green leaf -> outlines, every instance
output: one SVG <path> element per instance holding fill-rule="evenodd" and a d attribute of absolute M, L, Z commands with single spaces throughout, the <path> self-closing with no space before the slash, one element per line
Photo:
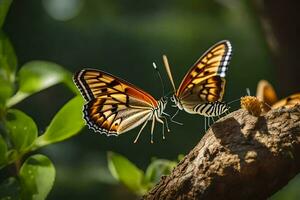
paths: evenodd
<path fill-rule="evenodd" d="M 7 99 L 13 94 L 13 86 L 11 82 L 5 79 L 4 78 L 4 77 L 0 75 L 0 103 L 1 107 L 4 107 L 5 104 Z"/>
<path fill-rule="evenodd" d="M 37 127 L 35 123 L 29 116 L 22 112 L 18 110 L 14 109 L 10 109 L 7 113 L 5 119 L 5 125 L 8 131 L 9 136 L 12 142 L 13 146 L 17 151 L 22 153 L 27 151 L 31 146 L 37 137 L 38 133 Z"/>
<path fill-rule="evenodd" d="M 111 173 L 116 179 L 122 183 L 129 189 L 133 192 L 139 195 L 142 195 L 146 193 L 146 190 L 142 184 L 142 181 L 144 177 L 144 175 L 143 171 L 138 168 L 131 162 L 126 158 L 119 154 L 112 152 L 108 152 L 108 167 Z"/>
<path fill-rule="evenodd" d="M 14 85 L 13 85 L 15 78 L 15 73 L 17 66 L 17 59 L 13 48 L 9 40 L 5 34 L 0 30 L 0 106 L 4 107 L 3 106 L 8 98 L 12 96 L 14 89 Z M 4 1 L 0 1 L 0 11 L 2 10 L 1 5 L 4 6 L 1 4 L 5 4 Z"/>
<path fill-rule="evenodd" d="M 152 188 L 161 178 L 164 175 L 169 175 L 173 169 L 177 164 L 176 162 L 168 160 L 162 159 L 154 159 L 151 163 L 147 168 L 145 175 L 145 180 L 144 178 L 145 183 L 148 187 L 148 189 Z"/>
<path fill-rule="evenodd" d="M 82 117 L 82 109 L 84 102 L 81 96 L 76 96 L 63 106 L 63 107 L 55 116 L 52 120 L 45 133 L 37 139 L 36 144 L 36 148 L 47 145 L 52 143 L 59 142 L 75 135 L 82 129 L 85 124 Z"/>
<path fill-rule="evenodd" d="M 184 154 L 179 154 L 177 157 L 177 159 L 179 162 L 183 160 L 185 156 Z"/>
<path fill-rule="evenodd" d="M 64 79 L 66 72 L 60 65 L 51 62 L 41 61 L 32 61 L 30 62 L 25 64 L 20 70 L 18 74 L 19 76 L 20 88 L 19 90 L 26 93 L 33 93 L 49 87 L 54 85 L 60 82 Z"/>
<path fill-rule="evenodd" d="M 61 82 L 65 81 L 66 77 L 69 78 L 70 74 L 69 72 L 59 65 L 51 62 L 41 61 L 32 61 L 27 63 L 22 67 L 18 73 L 19 87 L 18 92 L 8 101 L 7 106 L 9 107 L 19 102 L 30 95 L 52 86 Z"/>
<path fill-rule="evenodd" d="M 7 161 L 6 165 L 9 164 L 11 164 L 15 162 L 19 157 L 17 150 L 13 149 L 9 149 L 7 152 L 6 157 L 7 157 Z"/>
<path fill-rule="evenodd" d="M 14 177 L 9 177 L 9 178 L 3 181 L 0 185 L 0 199 L 3 200 L 20 200 L 20 184 L 16 178 Z"/>
<path fill-rule="evenodd" d="M 0 136 L 0 170 L 2 166 L 6 163 L 6 158 L 7 160 L 6 156 L 7 152 L 7 145 L 5 141 L 1 135 Z"/>
<path fill-rule="evenodd" d="M 0 105 L 2 108 L 5 104 L 8 98 L 12 96 L 14 88 L 15 73 L 17 65 L 17 59 L 13 48 L 9 40 L 6 36 L 1 30 L 0 32 Z M 0 6 L 1 4 L 3 4 L 1 0 Z M 1 6 L 0 7 L 0 12 L 1 10 Z"/>
<path fill-rule="evenodd" d="M 28 157 L 20 169 L 19 176 L 21 184 L 21 195 L 22 199 L 39 200 L 45 200 L 52 187 L 55 179 L 55 169 L 52 163 L 46 156 L 39 154 Z"/>
<path fill-rule="evenodd" d="M 8 11 L 10 6 L 12 2 L 12 0 L 0 0 L 0 28 L 2 28 L 4 22 Z"/>
<path fill-rule="evenodd" d="M 8 37 L 1 31 L 0 32 L 0 76 L 3 76 L 6 80 L 13 81 L 14 81 L 14 78 L 17 66 L 17 60 L 14 49 Z"/>

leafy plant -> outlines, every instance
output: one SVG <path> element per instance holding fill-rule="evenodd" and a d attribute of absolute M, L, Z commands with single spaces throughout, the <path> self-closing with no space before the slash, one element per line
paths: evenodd
<path fill-rule="evenodd" d="M 162 176 L 170 174 L 170 173 L 177 164 L 177 162 L 164 159 L 159 159 L 153 158 L 152 161 L 145 171 L 145 172 L 139 168 L 125 157 L 119 154 L 112 152 L 108 152 L 108 167 L 112 175 L 121 183 L 125 186 L 133 193 L 139 196 L 145 194 L 149 190 L 159 181 Z"/>
<path fill-rule="evenodd" d="M 46 198 L 52 187 L 55 179 L 55 168 L 52 162 L 47 156 L 34 153 L 40 148 L 58 142 L 62 141 L 77 134 L 84 125 L 81 110 L 83 103 L 82 97 L 77 96 L 72 99 L 61 108 L 54 117 L 44 133 L 38 135 L 39 131 L 38 127 L 33 119 L 25 113 L 20 110 L 11 107 L 33 94 L 46 89 L 58 83 L 63 83 L 69 87 L 72 91 L 76 91 L 72 82 L 71 73 L 66 70 L 61 66 L 51 62 L 43 61 L 32 61 L 25 64 L 18 70 L 17 58 L 13 47 L 9 39 L 1 29 L 0 31 L 0 166 L 1 174 L 4 174 L 4 180 L 0 184 L 0 199 L 27 199 L 42 200 Z M 2 26 L 12 0 L 0 0 L 0 26 Z"/>

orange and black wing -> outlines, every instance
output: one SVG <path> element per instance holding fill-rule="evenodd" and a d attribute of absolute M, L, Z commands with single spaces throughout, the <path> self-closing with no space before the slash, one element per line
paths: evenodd
<path fill-rule="evenodd" d="M 292 107 L 296 105 L 300 105 L 300 93 L 296 93 L 296 94 L 291 95 L 285 98 L 280 100 L 274 104 L 272 105 L 272 109 L 275 109 L 281 107 Z"/>
<path fill-rule="evenodd" d="M 291 107 L 300 104 L 300 93 L 296 93 L 289 96 L 280 100 L 278 100 L 275 90 L 269 82 L 265 80 L 260 80 L 257 87 L 256 97 L 261 101 L 264 102 L 264 109 L 267 111 L 271 109 L 274 109 L 282 107 Z"/>
<path fill-rule="evenodd" d="M 149 94 L 129 83 L 115 76 L 99 70 L 89 69 L 83 69 L 74 75 L 74 81 L 87 103 L 84 107 L 84 118 L 86 121 L 88 126 L 95 131 L 111 135 L 118 135 L 138 126 L 146 120 L 149 120 L 153 113 L 153 108 L 156 108 L 158 105 L 157 101 Z"/>
<path fill-rule="evenodd" d="M 185 76 L 178 89 L 176 95 L 183 103 L 187 102 L 190 104 L 208 102 L 221 101 L 223 97 L 225 85 L 225 79 L 226 73 L 231 56 L 232 52 L 232 47 L 229 41 L 225 40 L 218 43 L 213 46 L 201 56 Z"/>

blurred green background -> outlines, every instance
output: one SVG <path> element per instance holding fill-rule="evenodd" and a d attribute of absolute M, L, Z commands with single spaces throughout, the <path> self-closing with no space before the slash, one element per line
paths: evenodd
<path fill-rule="evenodd" d="M 12 4 L 4 26 L 4 30 L 10 38 L 14 46 L 19 62 L 19 66 L 31 60 L 46 60 L 55 62 L 74 72 L 85 67 L 101 69 L 118 76 L 142 88 L 157 98 L 162 97 L 162 89 L 151 63 L 155 61 L 163 74 L 168 92 L 172 88 L 163 69 L 161 55 L 167 53 L 177 86 L 189 68 L 202 53 L 212 45 L 220 40 L 226 39 L 230 40 L 233 46 L 233 54 L 227 75 L 227 86 L 225 94 L 225 100 L 230 101 L 246 94 L 246 88 L 250 88 L 251 94 L 255 94 L 257 82 L 261 79 L 268 79 L 276 88 L 279 84 L 275 78 L 274 63 L 263 32 L 253 5 L 247 1 L 229 0 L 192 0 L 188 1 L 172 0 L 161 1 L 117 0 L 102 0 L 98 1 L 76 0 L 32 0 L 20 1 L 16 0 Z M 84 199 L 88 198 L 99 199 L 133 199 L 133 195 L 124 187 L 119 185 L 110 174 L 107 168 L 106 151 L 112 151 L 120 153 L 144 170 L 153 157 L 175 160 L 179 154 L 187 154 L 204 134 L 204 117 L 180 113 L 177 118 L 178 121 L 184 122 L 184 126 L 170 124 L 172 132 L 166 135 L 166 140 L 162 140 L 161 127 L 157 126 L 154 137 L 155 143 L 150 145 L 150 137 L 149 128 L 143 132 L 138 143 L 132 144 L 138 130 L 137 128 L 117 138 L 101 135 L 85 128 L 82 133 L 64 142 L 50 146 L 43 150 L 51 159 L 56 167 L 57 174 L 54 186 L 47 199 Z M 38 123 L 39 129 L 44 130 L 58 109 L 74 95 L 62 85 L 57 85 L 26 100 L 16 106 L 32 117 Z M 294 180 L 286 187 L 272 198 L 276 199 L 300 199 L 300 177 Z M 168 109 L 169 114 L 176 110 Z M 232 110 L 238 108 L 237 103 Z"/>

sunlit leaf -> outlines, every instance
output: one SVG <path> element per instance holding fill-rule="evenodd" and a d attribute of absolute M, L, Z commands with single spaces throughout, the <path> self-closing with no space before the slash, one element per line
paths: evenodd
<path fill-rule="evenodd" d="M 122 183 L 133 192 L 140 195 L 145 194 L 146 190 L 142 184 L 142 181 L 144 177 L 144 174 L 142 170 L 141 170 L 137 167 L 125 157 L 119 154 L 111 152 L 109 152 L 108 155 L 108 166 L 111 173 L 114 177 Z"/>
<path fill-rule="evenodd" d="M 2 136 L 0 134 L 0 168 L 4 165 L 6 161 L 7 145 Z"/>
<path fill-rule="evenodd" d="M 37 139 L 36 143 L 36 147 L 40 147 L 49 144 L 57 142 L 59 142 L 75 135 L 82 129 L 85 123 L 84 122 L 82 116 L 82 109 L 84 102 L 81 96 L 76 96 L 63 106 L 63 107 L 55 116 L 52 120 L 45 133 Z"/>
<path fill-rule="evenodd" d="M 162 159 L 154 159 L 151 163 L 147 168 L 145 174 L 145 178 L 144 180 L 147 185 L 148 185 L 149 189 L 152 187 L 160 180 L 163 175 L 169 175 L 173 169 L 177 164 L 176 162 L 168 160 Z"/>
<path fill-rule="evenodd" d="M 11 177 L 1 182 L 0 187 L 0 199 L 3 200 L 20 200 L 20 184 L 18 180 L 14 177 Z"/>
<path fill-rule="evenodd" d="M 18 73 L 19 89 L 17 93 L 11 98 L 7 104 L 11 106 L 19 102 L 30 95 L 52 86 L 61 82 L 65 81 L 66 77 L 70 78 L 70 73 L 63 68 L 59 65 L 51 62 L 43 61 L 31 61 L 22 66 Z"/>
<path fill-rule="evenodd" d="M 0 0 L 0 28 L 2 28 L 4 22 L 8 11 L 11 3 L 12 3 L 12 0 Z"/>
<path fill-rule="evenodd" d="M 18 73 L 19 77 L 20 88 L 19 90 L 26 93 L 31 93 L 36 92 L 49 87 L 53 85 L 58 83 L 64 79 L 66 71 L 59 65 L 56 64 L 51 62 L 41 61 L 32 61 L 28 63 L 27 63 L 22 67 Z"/>
<path fill-rule="evenodd" d="M 15 109 L 12 109 L 7 112 L 5 119 L 5 125 L 8 131 L 11 142 L 12 140 L 13 148 L 14 148 L 21 152 L 28 150 L 31 146 L 37 137 L 38 133 L 38 131 L 37 127 L 35 123 L 29 116 L 24 113 L 20 111 Z"/>
<path fill-rule="evenodd" d="M 53 185 L 55 177 L 55 169 L 52 163 L 46 156 L 38 154 L 39 155 L 33 155 L 26 159 L 20 170 L 19 175 L 20 180 L 21 184 L 21 195 L 22 199 L 39 200 L 44 200 L 47 196 L 51 189 Z"/>

